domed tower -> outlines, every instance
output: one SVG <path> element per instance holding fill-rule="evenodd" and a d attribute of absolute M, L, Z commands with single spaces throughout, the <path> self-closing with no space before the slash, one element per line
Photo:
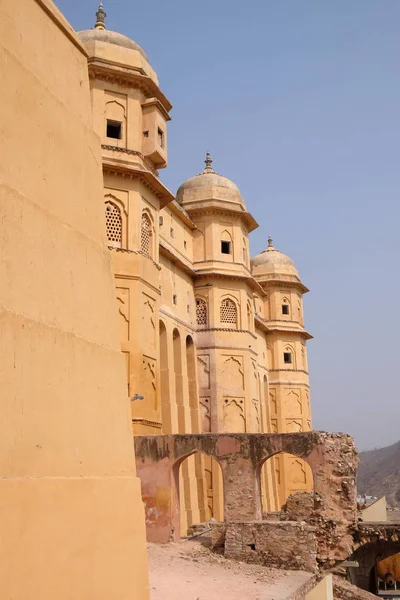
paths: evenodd
<path fill-rule="evenodd" d="M 215 432 L 256 432 L 262 430 L 260 401 L 257 369 L 256 338 L 254 325 L 253 295 L 249 256 L 248 233 L 257 227 L 257 223 L 247 211 L 238 187 L 231 181 L 213 171 L 211 157 L 207 152 L 204 171 L 184 182 L 178 189 L 177 200 L 196 226 L 193 244 L 193 267 L 196 274 L 194 283 L 197 323 L 196 341 L 198 362 L 199 394 L 203 419 L 203 430 Z"/>
<path fill-rule="evenodd" d="M 266 335 L 268 379 L 268 409 L 271 432 L 294 432 L 311 430 L 310 396 L 306 344 L 306 340 L 313 338 L 304 328 L 302 295 L 309 291 L 302 282 L 293 261 L 275 248 L 270 237 L 267 249 L 251 259 L 252 275 L 264 292 L 262 299 L 255 308 L 267 329 Z M 281 483 L 278 494 L 281 505 L 290 492 L 312 490 L 312 476 L 304 463 L 298 459 L 283 456 L 276 458 L 275 472 Z"/>
<path fill-rule="evenodd" d="M 161 403 L 159 389 L 159 350 L 158 317 L 160 291 L 159 280 L 159 210 L 173 200 L 173 196 L 158 178 L 158 170 L 167 164 L 167 126 L 171 105 L 160 89 L 157 77 L 146 54 L 136 42 L 124 35 L 106 29 L 105 21 L 106 15 L 101 2 L 97 13 L 94 29 L 79 32 L 79 36 L 87 52 L 93 111 L 94 127 L 101 140 L 104 187 L 104 222 L 114 270 L 122 350 L 126 358 L 129 397 L 138 394 L 145 397 L 142 402 L 132 402 L 133 429 L 135 433 L 161 433 Z"/>

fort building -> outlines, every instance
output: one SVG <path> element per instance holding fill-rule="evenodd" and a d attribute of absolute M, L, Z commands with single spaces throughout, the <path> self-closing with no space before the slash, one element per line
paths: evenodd
<path fill-rule="evenodd" d="M 163 93 L 146 53 L 131 38 L 106 29 L 106 13 L 100 4 L 94 28 L 78 34 L 87 52 L 94 128 L 101 140 L 104 187 L 104 224 L 113 265 L 121 347 L 125 357 L 128 396 L 138 394 L 145 399 L 131 403 L 133 432 L 138 435 L 211 432 L 298 432 L 311 430 L 310 397 L 306 343 L 311 337 L 304 327 L 303 296 L 308 290 L 301 280 L 292 260 L 275 248 L 270 237 L 265 252 L 250 258 L 249 234 L 258 227 L 235 183 L 214 170 L 211 156 L 207 153 L 203 171 L 183 181 L 175 196 L 160 182 L 159 171 L 167 166 L 167 125 L 172 105 Z M 220 478 L 209 458 L 199 457 L 189 459 L 182 470 L 182 482 L 185 492 L 187 525 L 221 514 Z M 310 490 L 312 483 L 307 465 L 295 457 L 277 456 L 268 465 L 263 479 L 265 510 L 278 510 L 290 492 Z"/>

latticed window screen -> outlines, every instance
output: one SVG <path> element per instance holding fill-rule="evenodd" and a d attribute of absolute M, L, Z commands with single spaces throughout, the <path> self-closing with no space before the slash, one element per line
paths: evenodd
<path fill-rule="evenodd" d="M 113 245 L 121 247 L 122 245 L 122 217 L 121 212 L 118 206 L 111 202 L 105 202 L 106 227 L 107 237 L 109 242 Z"/>
<path fill-rule="evenodd" d="M 228 299 L 224 299 L 221 303 L 220 308 L 220 319 L 221 323 L 225 323 L 237 325 L 237 309 L 236 305 L 232 300 Z"/>
<path fill-rule="evenodd" d="M 146 213 L 143 213 L 141 219 L 141 251 L 148 255 L 152 256 L 152 227 L 150 219 Z"/>
<path fill-rule="evenodd" d="M 201 299 L 196 299 L 196 317 L 197 325 L 207 325 L 208 320 L 207 311 L 207 304 L 205 300 Z"/>

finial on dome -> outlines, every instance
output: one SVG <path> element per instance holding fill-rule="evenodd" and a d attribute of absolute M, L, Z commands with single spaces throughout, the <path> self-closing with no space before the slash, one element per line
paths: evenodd
<path fill-rule="evenodd" d="M 206 153 L 205 165 L 206 165 L 204 170 L 203 173 L 214 173 L 214 171 L 212 167 L 212 160 L 209 152 Z"/>
<path fill-rule="evenodd" d="M 269 236 L 268 239 L 268 248 L 266 249 L 274 249 L 273 242 L 273 240 L 271 236 Z"/>
<path fill-rule="evenodd" d="M 100 2 L 98 10 L 96 13 L 96 18 L 97 20 L 94 28 L 102 30 L 106 29 L 105 22 L 106 14 L 104 10 L 103 4 L 104 3 Z"/>

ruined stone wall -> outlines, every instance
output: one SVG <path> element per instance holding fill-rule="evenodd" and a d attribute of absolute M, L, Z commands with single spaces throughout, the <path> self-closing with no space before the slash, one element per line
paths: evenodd
<path fill-rule="evenodd" d="M 264 522 L 238 523 L 230 523 L 226 525 L 225 555 L 230 558 L 247 562 L 266 565 L 272 567 L 315 572 L 317 568 L 317 542 L 315 528 L 305 523 L 291 522 Z"/>
<path fill-rule="evenodd" d="M 352 532 L 356 525 L 356 495 L 355 478 L 358 461 L 356 449 L 352 438 L 344 434 L 331 434 L 315 431 L 289 434 L 208 434 L 137 437 L 135 441 L 138 473 L 142 480 L 143 497 L 146 507 L 148 538 L 152 541 L 165 542 L 172 538 L 179 539 L 179 525 L 176 518 L 179 507 L 179 493 L 177 482 L 180 461 L 194 452 L 202 452 L 216 459 L 221 466 L 223 479 L 225 519 L 226 523 L 262 521 L 261 506 L 260 473 L 265 460 L 280 452 L 286 452 L 305 460 L 312 469 L 314 480 L 314 494 L 307 496 L 301 502 L 291 499 L 286 508 L 287 517 L 296 521 L 307 520 L 308 524 L 315 527 L 316 533 L 318 562 L 325 568 L 345 559 L 351 554 L 353 546 Z"/>

